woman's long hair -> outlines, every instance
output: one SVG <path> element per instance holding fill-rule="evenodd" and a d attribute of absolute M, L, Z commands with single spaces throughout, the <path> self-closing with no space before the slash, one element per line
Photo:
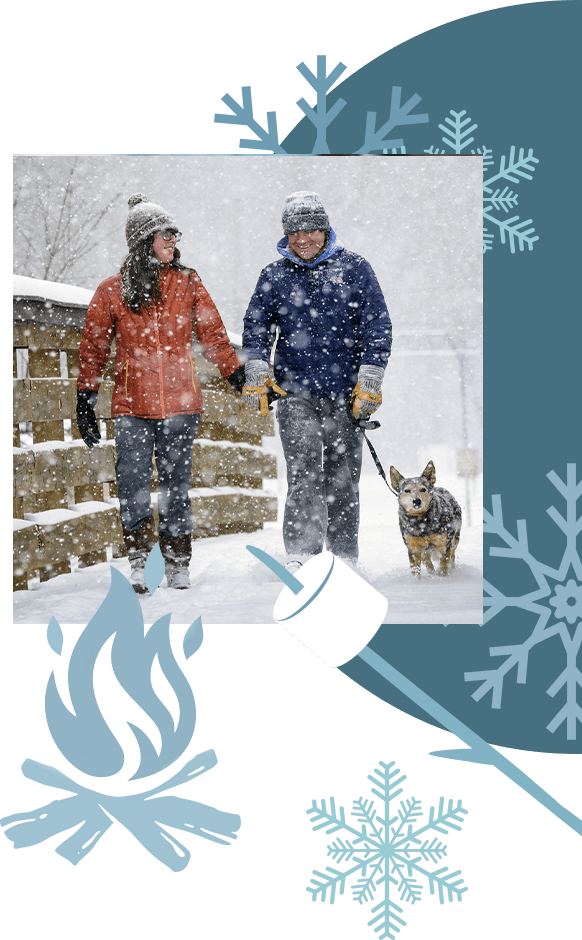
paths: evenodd
<path fill-rule="evenodd" d="M 121 266 L 122 285 L 122 296 L 124 304 L 137 313 L 143 305 L 148 307 L 159 300 L 161 295 L 160 282 L 160 276 L 162 269 L 167 265 L 162 265 L 153 252 L 153 244 L 155 232 L 139 243 L 136 249 L 128 253 Z M 190 272 L 194 272 L 180 263 L 180 251 L 175 247 L 173 259 L 167 266 L 175 269 Z"/>

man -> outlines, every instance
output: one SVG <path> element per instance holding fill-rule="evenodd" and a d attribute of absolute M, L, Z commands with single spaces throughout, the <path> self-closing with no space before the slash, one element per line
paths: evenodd
<path fill-rule="evenodd" d="M 357 420 L 372 414 L 381 404 L 381 384 L 391 348 L 391 322 L 381 289 L 368 261 L 343 247 L 338 241 L 318 193 L 299 191 L 286 197 L 282 218 L 284 235 L 276 247 L 282 258 L 263 269 L 244 319 L 243 352 L 246 358 L 246 383 L 243 394 L 249 408 L 267 415 L 270 388 L 278 394 L 277 416 L 287 468 L 288 489 L 282 533 L 290 571 L 295 570 L 310 556 L 325 549 L 354 564 L 358 557 L 359 491 L 363 436 L 357 428 Z M 269 367 L 274 349 L 274 367 Z"/>

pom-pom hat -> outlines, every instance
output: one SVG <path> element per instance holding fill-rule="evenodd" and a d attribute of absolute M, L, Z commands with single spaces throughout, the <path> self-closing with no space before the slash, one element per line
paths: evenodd
<path fill-rule="evenodd" d="M 330 231 L 330 222 L 319 194 L 315 192 L 305 191 L 297 191 L 286 197 L 282 217 L 283 229 L 285 234 L 301 231 Z"/>
<path fill-rule="evenodd" d="M 143 240 L 153 233 L 170 229 L 179 230 L 173 217 L 160 206 L 149 201 L 147 196 L 138 193 L 131 196 L 128 201 L 129 211 L 125 230 L 127 243 L 130 250 L 134 250 Z"/>

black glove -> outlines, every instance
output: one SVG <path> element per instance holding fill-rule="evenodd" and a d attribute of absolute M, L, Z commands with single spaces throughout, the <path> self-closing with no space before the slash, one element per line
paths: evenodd
<path fill-rule="evenodd" d="M 95 413 L 95 405 L 97 401 L 98 392 L 90 389 L 77 389 L 77 401 L 76 412 L 78 429 L 81 436 L 86 445 L 90 448 L 95 444 L 99 442 L 101 438 L 98 422 Z"/>
<path fill-rule="evenodd" d="M 237 392 L 241 394 L 245 383 L 245 367 L 241 364 L 232 374 L 227 377 L 227 381 L 233 388 Z"/>

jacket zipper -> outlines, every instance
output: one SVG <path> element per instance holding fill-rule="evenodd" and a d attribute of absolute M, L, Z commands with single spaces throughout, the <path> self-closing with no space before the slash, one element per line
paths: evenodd
<path fill-rule="evenodd" d="M 156 353 L 158 361 L 158 367 L 160 391 L 161 417 L 165 419 L 164 383 L 163 378 L 162 360 L 158 322 L 158 312 L 157 307 L 154 310 L 154 321 L 156 345 Z"/>
<path fill-rule="evenodd" d="M 191 354 L 189 357 L 190 358 L 191 366 L 191 379 L 193 387 L 195 391 L 199 391 L 198 390 L 195 379 L 195 366 L 194 359 Z"/>

